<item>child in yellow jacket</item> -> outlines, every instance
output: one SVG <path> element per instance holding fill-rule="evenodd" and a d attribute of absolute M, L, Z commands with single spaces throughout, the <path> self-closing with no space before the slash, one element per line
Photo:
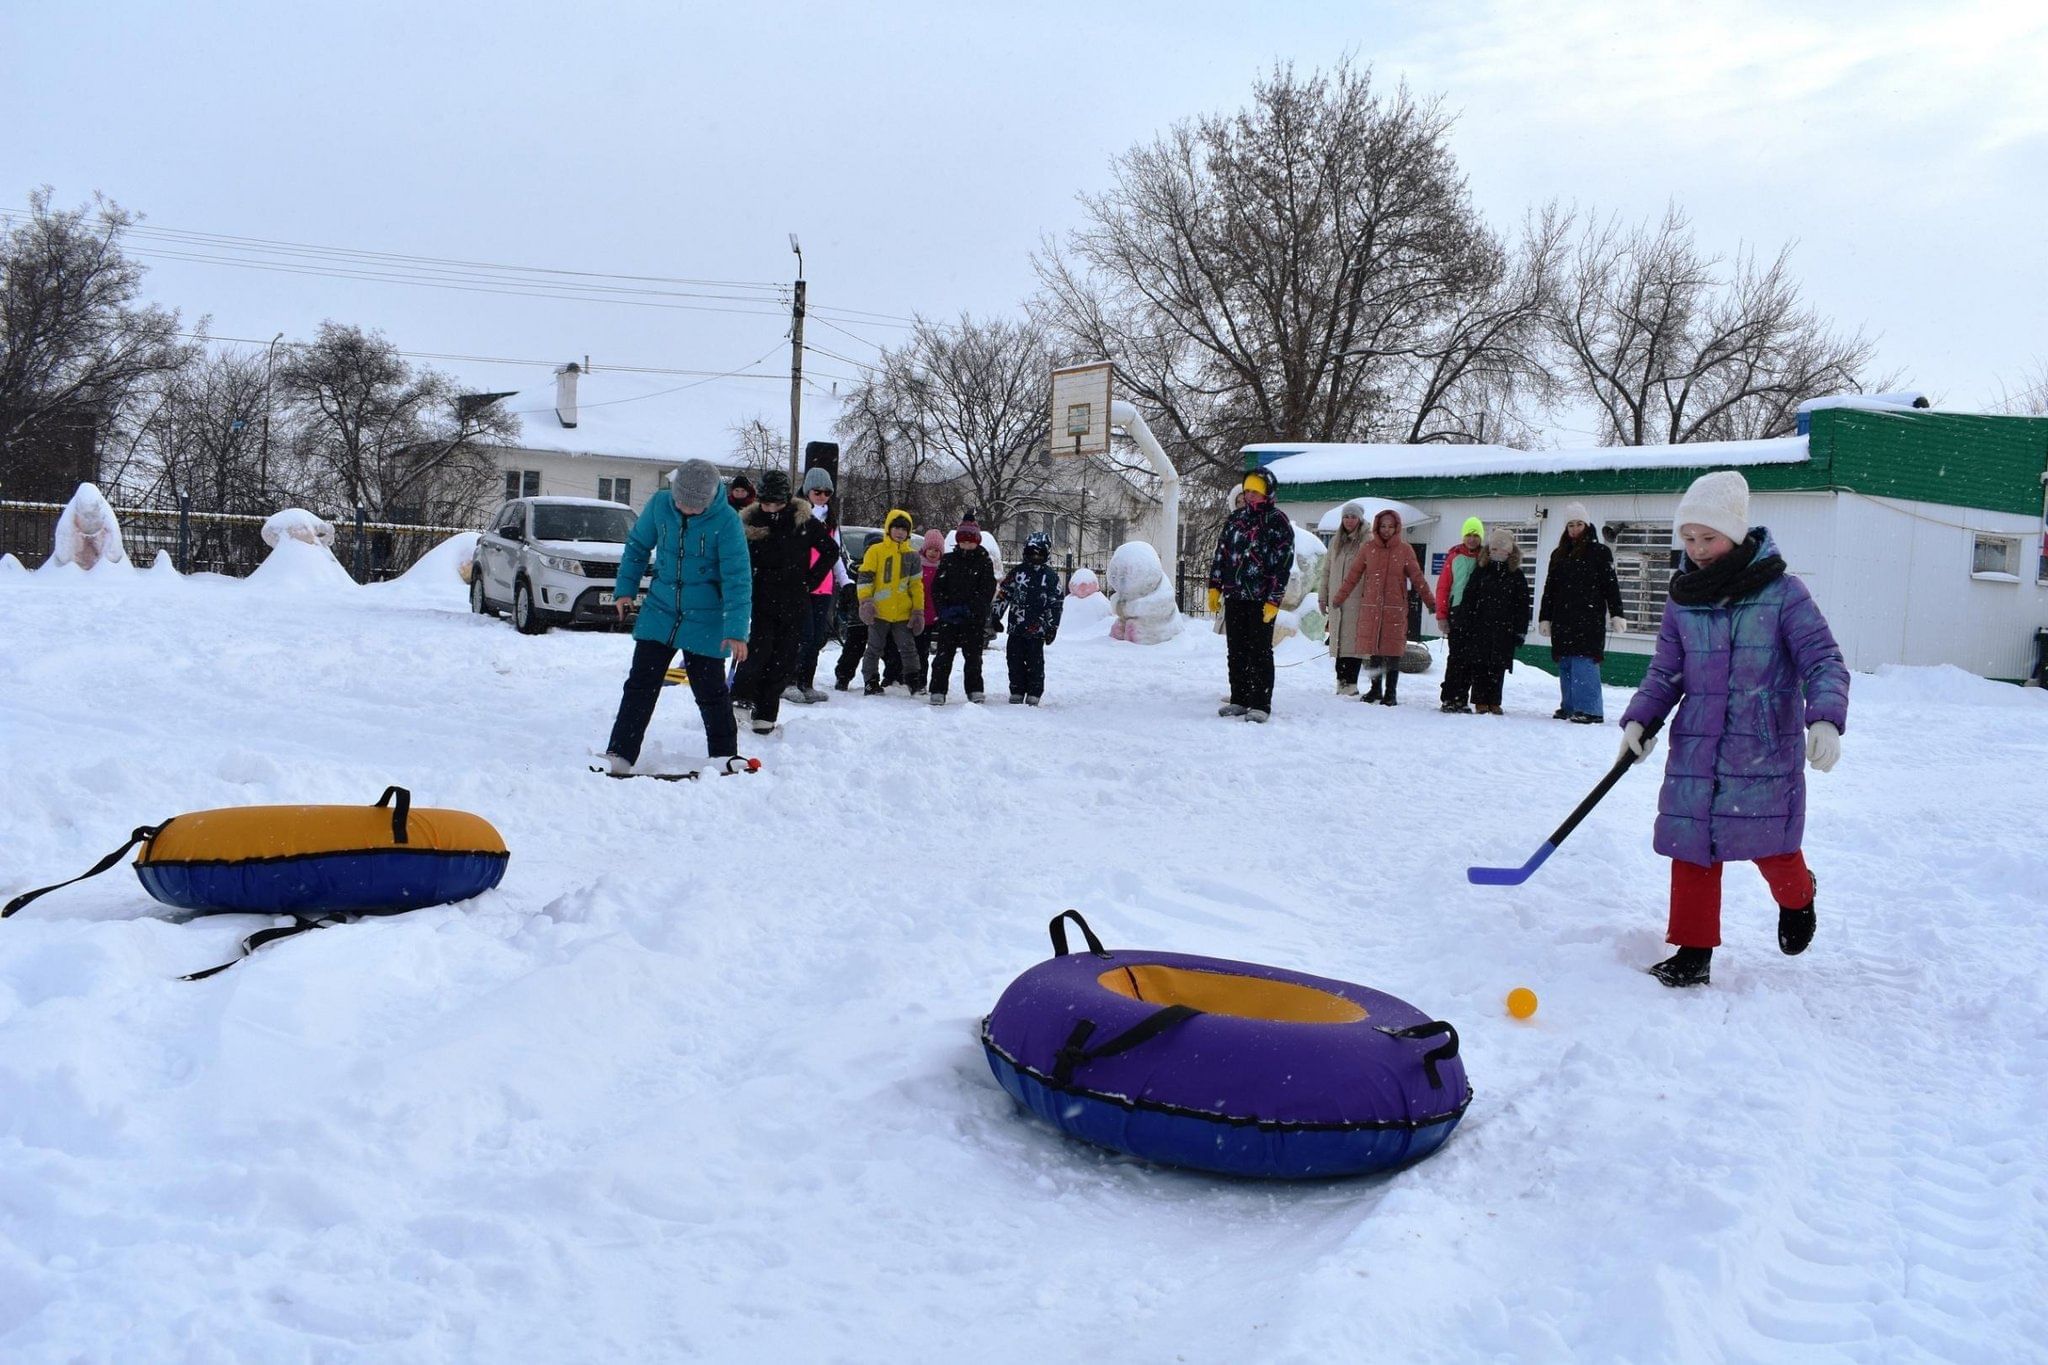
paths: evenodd
<path fill-rule="evenodd" d="M 870 627 L 862 663 L 865 695 L 881 695 L 880 667 L 885 643 L 893 643 L 903 664 L 905 678 L 915 679 L 919 668 L 914 637 L 924 629 L 926 612 L 922 568 L 918 549 L 910 544 L 912 521 L 908 513 L 892 508 L 884 519 L 884 536 L 868 548 L 859 567 L 857 586 L 860 619 Z"/>

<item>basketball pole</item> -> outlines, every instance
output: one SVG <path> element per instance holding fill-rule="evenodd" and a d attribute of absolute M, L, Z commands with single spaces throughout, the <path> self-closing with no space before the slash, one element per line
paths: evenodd
<path fill-rule="evenodd" d="M 1126 400 L 1113 400 L 1110 406 L 1110 424 L 1123 430 L 1145 455 L 1160 480 L 1162 538 L 1165 542 L 1162 560 L 1172 581 L 1178 584 L 1180 476 L 1137 408 Z"/>

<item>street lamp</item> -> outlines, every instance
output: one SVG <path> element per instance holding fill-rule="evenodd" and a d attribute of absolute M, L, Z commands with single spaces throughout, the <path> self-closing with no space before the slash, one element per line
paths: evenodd
<path fill-rule="evenodd" d="M 800 476 L 799 462 L 800 440 L 799 434 L 803 345 L 802 341 L 806 294 L 802 254 L 797 234 L 789 232 L 789 243 L 798 263 L 797 277 L 794 285 L 792 321 L 792 372 L 790 402 L 790 433 L 789 473 L 793 487 Z"/>
<path fill-rule="evenodd" d="M 271 340 L 266 349 L 266 360 L 263 419 L 262 423 L 259 468 L 259 493 L 268 503 L 268 452 L 270 432 L 272 375 L 274 351 L 284 334 L 281 330 Z"/>

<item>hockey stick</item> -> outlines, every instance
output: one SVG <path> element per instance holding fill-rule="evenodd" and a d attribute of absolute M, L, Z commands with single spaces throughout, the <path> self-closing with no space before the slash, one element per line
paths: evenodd
<path fill-rule="evenodd" d="M 1467 867 L 1468 882 L 1481 885 L 1515 886 L 1525 883 L 1632 766 L 1641 761 L 1637 755 L 1627 753 L 1615 762 L 1611 769 L 1526 863 L 1518 867 Z M 1661 728 L 1663 720 L 1654 720 L 1645 725 L 1642 737 L 1645 747 Z"/>

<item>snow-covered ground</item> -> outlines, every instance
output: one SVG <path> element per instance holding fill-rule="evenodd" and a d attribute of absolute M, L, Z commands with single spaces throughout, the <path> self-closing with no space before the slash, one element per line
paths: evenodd
<path fill-rule="evenodd" d="M 1726 939 L 1706 991 L 1669 992 L 1639 970 L 1661 955 L 1666 866 L 1648 847 L 1655 778 L 1633 774 L 1530 884 L 1511 891 L 1467 886 L 1466 864 L 1520 862 L 1609 764 L 1614 729 L 1553 724 L 1554 681 L 1518 670 L 1503 719 L 1437 714 L 1433 678 L 1409 678 L 1397 711 L 1338 701 L 1313 647 L 1291 641 L 1271 726 L 1218 721 L 1222 644 L 1200 624 L 1156 649 L 1113 643 L 1078 621 L 1051 651 L 1044 709 L 859 699 L 791 709 L 760 776 L 667 785 L 592 777 L 627 663 L 622 637 L 558 632 L 536 639 L 467 613 L 453 573 L 361 590 L 289 564 L 249 584 L 131 569 L 0 574 L 0 897 L 80 872 L 143 822 L 242 802 L 371 802 L 388 782 L 493 820 L 514 852 L 503 886 L 475 902 L 293 938 L 202 984 L 171 978 L 224 959 L 258 920 L 166 921 L 125 868 L 47 897 L 0 926 L 0 1357 L 10 1361 L 1339 1360 L 2023 1360 L 2048 1351 L 2048 959 L 2048 698 L 1938 670 L 1857 677 L 1841 767 L 1813 780 L 1808 852 L 1820 878 L 1820 935 L 1806 957 L 1782 958 L 1761 878 L 1730 869 Z M 1045 920 L 1077 905 L 1111 943 L 1262 960 L 1376 985 L 1459 1025 L 1476 1101 L 1440 1154 L 1393 1177 L 1279 1187 L 1164 1171 L 1077 1146 L 1027 1119 L 993 1083 L 973 1029 L 1011 977 L 1046 955 Z M 701 750 L 695 708 L 668 691 L 649 757 Z M 1518 984 L 1543 1000 L 1527 1024 L 1501 1007 Z"/>

